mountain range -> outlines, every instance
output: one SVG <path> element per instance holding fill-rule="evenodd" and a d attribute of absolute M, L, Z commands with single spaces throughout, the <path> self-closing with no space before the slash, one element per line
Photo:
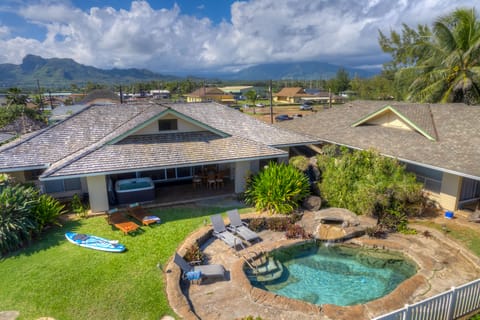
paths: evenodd
<path fill-rule="evenodd" d="M 151 81 L 163 81 L 182 80 L 178 75 L 159 74 L 146 69 L 138 69 L 134 68 L 126 69 L 112 69 L 106 70 L 80 64 L 71 59 L 59 58 L 51 58 L 47 59 L 33 55 L 26 55 L 20 65 L 10 64 L 0 64 L 0 88 L 18 87 L 31 89 L 39 87 L 61 89 L 69 88 L 73 84 L 81 87 L 88 82 L 115 85 Z M 334 78 L 340 66 L 334 65 L 322 62 L 298 62 L 294 63 L 282 63 L 262 64 L 246 68 L 236 72 L 228 73 L 205 73 L 200 77 L 193 75 L 194 78 L 203 79 L 216 79 L 228 81 L 234 81 L 281 80 L 313 80 Z M 370 77 L 376 73 L 360 69 L 344 68 L 351 76 Z"/>

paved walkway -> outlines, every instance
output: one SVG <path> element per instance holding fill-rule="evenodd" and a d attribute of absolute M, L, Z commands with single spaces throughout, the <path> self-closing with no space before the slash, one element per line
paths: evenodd
<path fill-rule="evenodd" d="M 368 319 L 403 307 L 405 303 L 413 303 L 476 279 L 480 277 L 480 260 L 464 249 L 448 241 L 442 233 L 431 229 L 429 236 L 424 236 L 422 232 L 424 228 L 419 226 L 419 235 L 406 235 L 394 234 L 383 240 L 364 237 L 353 239 L 349 242 L 363 246 L 399 250 L 416 261 L 419 267 L 417 275 L 403 282 L 399 287 L 386 297 L 361 305 L 346 307 L 339 307 L 331 305 L 317 306 L 307 303 L 282 297 L 251 287 L 242 270 L 242 260 L 222 242 L 211 238 L 204 244 L 203 249 L 210 259 L 208 263 L 218 263 L 224 265 L 229 272 L 227 280 L 206 283 L 187 285 L 184 292 L 191 307 L 170 301 L 173 307 L 179 314 L 187 319 L 239 319 L 249 316 L 260 316 L 264 320 L 273 319 Z M 286 240 L 283 233 L 264 231 L 260 233 L 262 240 L 260 245 L 269 249 L 293 243 L 294 240 Z M 178 283 L 179 272 L 167 273 L 167 291 L 172 291 L 172 281 Z M 206 227 L 192 236 L 196 237 L 210 228 Z M 176 294 L 169 292 L 169 299 Z M 169 268 L 176 268 L 170 264 Z M 254 245 L 251 250 L 256 250 Z"/>

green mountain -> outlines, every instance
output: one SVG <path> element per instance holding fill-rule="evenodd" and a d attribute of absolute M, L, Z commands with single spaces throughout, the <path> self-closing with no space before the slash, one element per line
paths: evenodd
<path fill-rule="evenodd" d="M 105 70 L 80 64 L 71 59 L 52 58 L 48 59 L 33 55 L 26 55 L 21 65 L 9 64 L 0 64 L 0 88 L 18 87 L 21 88 L 36 88 L 39 83 L 41 87 L 54 88 L 69 88 L 73 84 L 81 86 L 88 82 L 107 84 L 113 85 L 155 80 L 175 80 L 177 77 L 158 74 L 145 69 L 115 69 Z"/>
<path fill-rule="evenodd" d="M 380 72 L 370 71 L 356 68 L 344 67 L 327 63 L 311 61 L 311 62 L 274 63 L 268 64 L 261 64 L 243 69 L 224 78 L 234 80 L 266 80 L 270 79 L 277 80 L 314 80 L 335 78 L 339 68 L 343 68 L 352 77 L 357 76 L 363 78 L 370 77 Z"/>

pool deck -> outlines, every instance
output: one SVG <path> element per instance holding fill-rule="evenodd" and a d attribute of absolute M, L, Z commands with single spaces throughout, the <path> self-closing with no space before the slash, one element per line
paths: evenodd
<path fill-rule="evenodd" d="M 223 242 L 210 237 L 211 227 L 205 226 L 188 237 L 178 249 L 180 255 L 198 238 L 208 239 L 202 247 L 211 264 L 222 264 L 227 270 L 227 279 L 223 281 L 205 281 L 200 284 L 191 284 L 180 280 L 180 269 L 171 262 L 165 267 L 168 296 L 170 304 L 180 317 L 187 319 L 239 319 L 249 316 L 260 316 L 263 320 L 275 319 L 368 319 L 401 308 L 406 304 L 414 303 L 448 290 L 452 287 L 464 284 L 480 277 L 480 259 L 462 247 L 448 240 L 443 233 L 429 228 L 427 236 L 423 235 L 424 226 L 412 225 L 419 231 L 417 235 L 392 234 L 386 239 L 374 239 L 366 236 L 352 239 L 347 242 L 368 247 L 401 251 L 416 262 L 419 268 L 417 274 L 402 283 L 391 293 L 383 298 L 360 305 L 341 307 L 330 305 L 317 306 L 309 303 L 286 298 L 251 286 L 243 271 L 242 251 L 236 252 L 226 246 Z M 267 251 L 292 244 L 303 240 L 287 240 L 282 232 L 262 231 L 260 235 L 262 240 L 259 244 L 255 244 L 247 250 L 258 250 L 260 246 Z M 312 213 L 306 212 L 301 222 L 307 224 Z"/>

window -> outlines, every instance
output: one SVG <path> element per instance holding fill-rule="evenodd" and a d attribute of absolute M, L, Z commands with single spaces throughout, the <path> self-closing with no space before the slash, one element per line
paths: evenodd
<path fill-rule="evenodd" d="M 57 180 L 47 181 L 43 182 L 44 187 L 46 193 L 56 193 L 70 191 L 74 191 L 81 190 L 81 183 L 80 178 L 72 178 L 74 179 Z"/>
<path fill-rule="evenodd" d="M 177 119 L 161 119 L 163 120 L 158 120 L 159 131 L 178 130 Z"/>

